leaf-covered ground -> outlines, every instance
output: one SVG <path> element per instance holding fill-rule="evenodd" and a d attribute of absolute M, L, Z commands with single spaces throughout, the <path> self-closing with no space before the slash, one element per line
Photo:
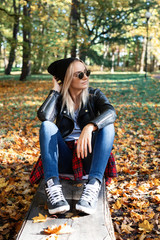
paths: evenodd
<path fill-rule="evenodd" d="M 116 135 L 113 150 L 117 163 L 118 177 L 107 187 L 108 191 L 108 197 L 117 240 L 129 240 L 136 239 L 143 240 L 160 239 L 160 178 L 159 174 L 160 166 L 158 151 L 158 132 L 159 96 L 158 94 L 159 84 L 158 80 L 151 78 L 144 81 L 143 76 L 136 74 L 131 75 L 119 74 L 110 75 L 104 74 L 93 74 L 90 85 L 101 88 L 106 94 L 109 99 L 116 109 L 118 117 L 115 124 Z M 29 185 L 29 176 L 33 163 L 38 159 L 39 153 L 39 129 L 40 123 L 36 115 L 36 111 L 47 95 L 51 87 L 51 81 L 44 77 L 40 77 L 24 82 L 20 82 L 12 77 L 0 81 L 0 92 L 1 96 L 0 109 L 1 120 L 0 141 L 0 213 L 0 240 L 4 239 L 14 239 L 21 226 L 24 217 L 31 202 L 37 187 Z"/>

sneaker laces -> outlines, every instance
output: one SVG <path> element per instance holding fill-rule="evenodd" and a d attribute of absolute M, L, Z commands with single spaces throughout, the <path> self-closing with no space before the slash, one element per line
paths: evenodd
<path fill-rule="evenodd" d="M 84 189 L 80 200 L 84 200 L 88 202 L 91 202 L 97 199 L 100 188 L 100 184 L 99 186 L 90 184 L 86 184 Z"/>
<path fill-rule="evenodd" d="M 65 199 L 62 192 L 62 186 L 60 185 L 54 185 L 54 186 L 47 188 L 46 189 L 47 194 L 49 201 L 53 204 L 55 204 L 60 201 L 65 201 Z"/>

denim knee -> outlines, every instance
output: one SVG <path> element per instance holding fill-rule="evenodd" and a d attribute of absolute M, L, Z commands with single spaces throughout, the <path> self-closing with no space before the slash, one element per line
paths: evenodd
<path fill-rule="evenodd" d="M 115 134 L 114 124 L 110 124 L 106 126 L 100 130 L 102 133 L 103 134 L 106 136 L 113 138 L 114 138 Z"/>
<path fill-rule="evenodd" d="M 51 133 L 57 133 L 58 129 L 58 128 L 54 123 L 47 120 L 47 121 L 42 122 L 40 130 L 40 132 L 44 131 L 48 131 L 46 132 L 51 131 L 53 132 Z"/>

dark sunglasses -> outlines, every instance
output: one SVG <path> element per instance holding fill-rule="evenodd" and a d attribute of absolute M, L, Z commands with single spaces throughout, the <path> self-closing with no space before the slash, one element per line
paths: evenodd
<path fill-rule="evenodd" d="M 85 74 L 88 78 L 90 75 L 91 71 L 89 70 L 84 70 L 84 72 L 78 72 L 74 73 L 74 76 L 80 78 L 78 79 L 83 79 L 84 75 Z"/>

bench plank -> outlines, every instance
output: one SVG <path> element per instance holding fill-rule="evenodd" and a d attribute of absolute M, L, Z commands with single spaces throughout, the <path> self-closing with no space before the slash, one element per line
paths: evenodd
<path fill-rule="evenodd" d="M 70 215 L 77 217 L 69 217 L 68 213 L 60 215 L 56 219 L 49 216 L 47 208 L 45 208 L 46 204 L 46 196 L 44 190 L 44 181 L 41 182 L 38 189 L 27 215 L 25 220 L 19 233 L 16 240 L 41 240 L 45 235 L 42 234 L 43 229 L 55 224 L 58 225 L 66 223 L 72 227 L 73 233 L 69 234 L 59 235 L 57 240 L 84 240 L 82 239 L 89 240 L 115 240 L 114 232 L 111 218 L 108 204 L 106 198 L 105 183 L 103 182 L 99 197 L 98 205 L 96 213 L 92 215 L 87 215 L 82 213 L 78 213 L 75 209 L 75 205 L 77 201 L 80 197 L 83 190 L 84 180 L 78 183 L 71 181 L 61 180 L 64 195 L 66 199 L 69 203 L 71 207 Z M 41 223 L 33 223 L 32 218 L 39 215 L 39 213 L 43 214 L 48 216 L 46 221 Z"/>

